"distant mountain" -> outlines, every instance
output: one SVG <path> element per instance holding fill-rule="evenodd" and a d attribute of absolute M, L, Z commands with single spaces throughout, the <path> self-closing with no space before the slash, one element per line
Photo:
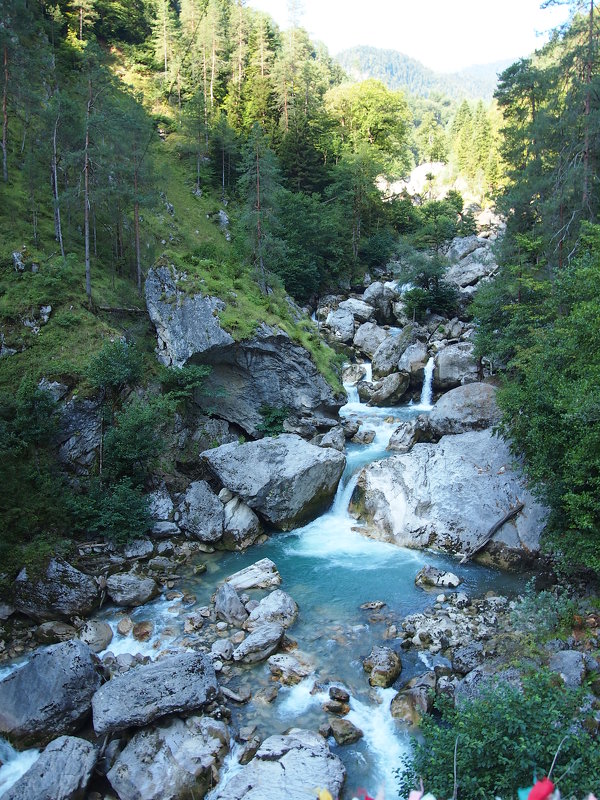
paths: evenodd
<path fill-rule="evenodd" d="M 375 78 L 380 80 L 392 89 L 403 89 L 412 94 L 428 98 L 434 93 L 439 93 L 456 100 L 465 98 L 491 100 L 497 81 L 497 75 L 513 62 L 509 60 L 470 67 L 459 72 L 444 74 L 435 72 L 416 60 L 397 51 L 365 46 L 358 46 L 343 51 L 336 56 L 337 60 L 350 77 L 360 80 Z"/>

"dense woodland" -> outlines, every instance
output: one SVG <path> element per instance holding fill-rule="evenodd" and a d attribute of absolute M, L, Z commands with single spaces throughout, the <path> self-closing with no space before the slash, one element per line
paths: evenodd
<path fill-rule="evenodd" d="M 508 219 L 498 279 L 477 297 L 473 313 L 480 324 L 479 353 L 503 379 L 504 425 L 532 480 L 553 510 L 551 529 L 560 555 L 598 570 L 599 501 L 597 276 L 600 240 L 596 223 L 598 199 L 598 20 L 594 3 L 573 3 L 574 19 L 543 50 L 505 70 L 492 105 L 434 95 L 426 99 L 409 96 L 372 78 L 353 84 L 323 46 L 312 43 L 294 15 L 284 32 L 269 17 L 237 0 L 136 0 L 84 0 L 51 4 L 9 0 L 2 5 L 0 32 L 2 104 L 1 236 L 3 353 L 17 352 L 2 361 L 2 445 L 4 461 L 13 465 L 14 481 L 4 481 L 2 535 L 5 547 L 64 536 L 74 517 L 101 533 L 117 529 L 111 514 L 143 521 L 140 495 L 161 442 L 147 439 L 150 450 L 109 467 L 132 444 L 112 441 L 142 422 L 153 429 L 202 378 L 188 374 L 175 392 L 172 376 L 156 375 L 150 334 L 135 314 L 124 330 L 129 345 L 108 353 L 102 345 L 124 332 L 109 311 L 142 308 L 143 277 L 152 265 L 165 263 L 190 272 L 208 292 L 232 299 L 221 321 L 240 339 L 262 319 L 276 319 L 312 350 L 319 365 L 335 381 L 331 354 L 319 344 L 315 332 L 291 317 L 285 293 L 305 304 L 395 259 L 412 265 L 412 313 L 455 313 L 455 299 L 443 280 L 445 244 L 454 236 L 473 232 L 473 222 L 457 190 L 442 199 L 382 198 L 375 186 L 376 175 L 398 178 L 423 161 L 442 161 L 482 203 L 495 200 Z M 108 465 L 100 483 L 83 487 L 87 511 L 54 471 L 48 443 L 52 437 L 48 397 L 34 387 L 43 376 L 90 393 L 102 391 L 106 405 Z M 120 410 L 119 393 L 130 381 L 162 380 L 169 402 Z M 37 326 L 41 305 L 52 303 L 52 317 L 46 328 Z M 26 510 L 15 501 L 23 485 L 31 487 Z M 217 224 L 226 217 L 227 238 Z"/>

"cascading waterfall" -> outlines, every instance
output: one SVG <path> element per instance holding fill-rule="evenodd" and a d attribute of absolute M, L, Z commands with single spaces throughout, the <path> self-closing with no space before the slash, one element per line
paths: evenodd
<path fill-rule="evenodd" d="M 0 738 L 0 797 L 28 770 L 37 760 L 40 754 L 39 749 L 31 749 L 20 752 L 16 751 L 6 740 Z"/>
<path fill-rule="evenodd" d="M 433 407 L 432 401 L 433 393 L 433 375 L 435 364 L 434 357 L 430 357 L 425 367 L 423 385 L 419 403 L 416 408 L 419 410 L 431 410 Z"/>

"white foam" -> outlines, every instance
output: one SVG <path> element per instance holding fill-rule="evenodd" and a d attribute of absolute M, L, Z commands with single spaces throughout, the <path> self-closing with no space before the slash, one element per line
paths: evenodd
<path fill-rule="evenodd" d="M 0 797 L 9 789 L 30 769 L 40 756 L 40 751 L 36 749 L 31 749 L 20 752 L 16 751 L 6 740 L 0 738 Z"/>
<path fill-rule="evenodd" d="M 213 800 L 221 789 L 226 786 L 230 779 L 244 768 L 239 762 L 244 747 L 232 739 L 230 743 L 230 750 L 226 757 L 219 773 L 219 780 L 215 787 L 205 796 L 205 800 Z"/>

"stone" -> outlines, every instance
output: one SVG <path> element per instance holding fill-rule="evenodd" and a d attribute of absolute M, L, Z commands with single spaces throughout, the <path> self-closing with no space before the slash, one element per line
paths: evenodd
<path fill-rule="evenodd" d="M 380 382 L 375 384 L 375 390 L 371 395 L 368 404 L 371 406 L 377 406 L 396 405 L 402 400 L 409 386 L 410 381 L 409 374 L 396 372 L 388 375 Z"/>
<path fill-rule="evenodd" d="M 274 623 L 270 623 L 257 628 L 245 638 L 243 642 L 234 650 L 233 657 L 234 661 L 242 661 L 245 663 L 254 663 L 265 660 L 276 651 L 282 641 L 285 631 L 282 625 Z"/>
<path fill-rule="evenodd" d="M 130 560 L 145 559 L 150 557 L 154 551 L 154 545 L 148 538 L 141 538 L 128 543 L 123 549 L 123 554 L 126 559 Z"/>
<path fill-rule="evenodd" d="M 252 611 L 243 626 L 247 631 L 252 631 L 269 623 L 276 623 L 287 629 L 293 624 L 296 619 L 298 612 L 298 606 L 291 596 L 280 589 L 276 589 L 261 600 L 257 606 Z"/>
<path fill-rule="evenodd" d="M 399 359 L 397 366 L 397 370 L 407 372 L 411 377 L 411 383 L 414 385 L 417 381 L 422 382 L 424 368 L 428 360 L 428 351 L 427 346 L 424 342 L 418 341 L 413 344 L 409 344 Z"/>
<path fill-rule="evenodd" d="M 62 559 L 52 558 L 43 572 L 30 579 L 25 566 L 19 573 L 14 584 L 13 602 L 16 609 L 36 620 L 52 620 L 57 616 L 72 618 L 76 616 L 83 617 L 89 615 L 99 603 L 100 591 L 97 583 L 92 577 L 78 570 Z"/>
<path fill-rule="evenodd" d="M 133 623 L 132 619 L 128 616 L 123 616 L 119 621 L 117 625 L 117 631 L 120 635 L 127 636 L 131 631 L 133 627 Z"/>
<path fill-rule="evenodd" d="M 486 655 L 482 642 L 473 642 L 469 644 L 454 649 L 452 656 L 452 667 L 454 671 L 463 675 L 470 672 L 483 663 Z"/>
<path fill-rule="evenodd" d="M 338 309 L 329 313 L 324 324 L 330 328 L 335 340 L 343 343 L 347 343 L 351 342 L 354 336 L 355 328 L 354 317 L 351 311 L 347 310 L 343 310 L 338 308 Z"/>
<path fill-rule="evenodd" d="M 64 800 L 79 800 L 83 797 L 97 760 L 97 749 L 88 741 L 70 736 L 60 736 L 49 744 L 34 764 L 12 787 L 2 794 L 3 800 Z"/>
<path fill-rule="evenodd" d="M 288 685 L 295 685 L 312 673 L 313 669 L 309 664 L 301 662 L 299 658 L 286 654 L 275 654 L 268 658 L 267 664 L 271 674 L 283 684 Z"/>
<path fill-rule="evenodd" d="M 202 797 L 212 788 L 218 779 L 218 771 L 229 748 L 229 732 L 224 722 L 207 717 L 193 716 L 184 721 L 176 718 L 168 724 L 143 730 L 134 734 L 107 774 L 109 782 L 121 800 L 179 800 L 183 798 Z"/>
<path fill-rule="evenodd" d="M 174 505 L 171 496 L 166 488 L 163 484 L 161 488 L 147 495 L 148 509 L 151 516 L 154 520 L 161 521 L 171 521 L 174 511 Z"/>
<path fill-rule="evenodd" d="M 355 319 L 362 323 L 371 320 L 375 312 L 375 310 L 372 305 L 356 298 L 350 298 L 339 303 L 338 309 L 342 311 L 346 311 L 351 313 Z"/>
<path fill-rule="evenodd" d="M 225 580 L 237 591 L 243 591 L 249 589 L 278 587 L 281 583 L 281 577 L 274 562 L 267 558 L 264 558 L 251 565 L 229 576 Z"/>
<path fill-rule="evenodd" d="M 59 621 L 49 621 L 43 623 L 36 628 L 35 633 L 35 638 L 42 644 L 54 644 L 60 642 L 67 641 L 76 637 L 77 633 L 76 629 L 72 626 L 66 623 Z"/>
<path fill-rule="evenodd" d="M 349 703 L 350 698 L 350 694 L 345 689 L 335 686 L 331 686 L 328 693 L 331 699 L 343 703 Z"/>
<path fill-rule="evenodd" d="M 228 550 L 243 550 L 255 543 L 263 531 L 258 517 L 250 507 L 237 497 L 233 497 L 224 505 L 224 514 L 222 546 Z"/>
<path fill-rule="evenodd" d="M 415 444 L 422 442 L 431 442 L 434 438 L 427 415 L 421 415 L 401 424 L 394 432 L 390 438 L 388 444 L 387 449 L 398 453 L 406 453 L 410 452 Z"/>
<path fill-rule="evenodd" d="M 226 582 L 218 588 L 215 597 L 215 610 L 217 618 L 241 628 L 248 618 L 248 613 L 241 601 L 235 589 L 230 582 Z"/>
<path fill-rule="evenodd" d="M 345 364 L 342 369 L 342 377 L 344 385 L 355 385 L 366 377 L 367 372 L 365 364 L 355 363 L 351 364 Z"/>
<path fill-rule="evenodd" d="M 418 573 L 415 578 L 415 585 L 420 587 L 449 588 L 456 588 L 462 583 L 462 579 L 457 576 L 453 573 L 436 568 L 426 564 Z"/>
<path fill-rule="evenodd" d="M 329 721 L 331 732 L 337 744 L 342 746 L 352 744 L 360 740 L 364 735 L 362 730 L 346 719 L 336 717 L 332 717 Z"/>
<path fill-rule="evenodd" d="M 370 535 L 395 544 L 418 549 L 431 548 L 452 553 L 471 553 L 494 525 L 519 503 L 524 503 L 524 508 L 496 532 L 485 549 L 487 559 L 501 566 L 529 559 L 539 551 L 539 538 L 545 524 L 547 513 L 527 489 L 524 478 L 513 469 L 514 460 L 507 444 L 487 430 L 442 437 L 438 444 L 415 444 L 409 454 L 396 456 L 371 464 L 361 472 L 351 503 L 352 511 L 369 524 Z"/>
<path fill-rule="evenodd" d="M 216 696 L 218 687 L 214 669 L 209 658 L 202 653 L 180 653 L 143 666 L 139 666 L 113 678 L 98 689 L 92 700 L 94 730 L 98 736 L 132 727 L 141 727 L 169 714 L 188 713 L 205 708 Z"/>
<path fill-rule="evenodd" d="M 42 745 L 59 735 L 74 733 L 80 728 L 89 714 L 93 695 L 100 685 L 100 676 L 97 670 L 97 661 L 87 645 L 75 639 L 48 647 L 35 653 L 27 663 L 0 682 L 0 733 L 21 746 Z"/>
<path fill-rule="evenodd" d="M 351 441 L 358 444 L 369 445 L 374 441 L 376 434 L 375 430 L 369 429 L 361 429 L 352 437 Z"/>
<path fill-rule="evenodd" d="M 230 661 L 233 656 L 234 647 L 232 643 L 229 639 L 219 639 L 214 642 L 211 647 L 211 652 L 215 658 L 225 661 Z"/>
<path fill-rule="evenodd" d="M 330 448 L 324 449 L 311 445 L 296 435 L 283 434 L 253 442 L 228 444 L 202 453 L 202 459 L 221 483 L 241 498 L 270 524 L 281 530 L 290 530 L 316 517 L 331 503 L 345 465 L 345 455 Z"/>
<path fill-rule="evenodd" d="M 154 630 L 154 623 L 148 619 L 134 624 L 132 630 L 132 635 L 135 640 L 143 642 L 149 640 L 153 634 Z"/>
<path fill-rule="evenodd" d="M 58 429 L 56 435 L 56 441 L 59 460 L 69 469 L 79 475 L 87 476 L 95 464 L 99 453 L 102 439 L 102 412 L 101 403 L 96 400 L 84 400 L 74 397 L 61 407 L 58 416 Z"/>
<path fill-rule="evenodd" d="M 225 513 L 223 504 L 212 490 L 205 480 L 191 482 L 178 509 L 180 514 L 178 525 L 189 537 L 204 542 L 213 543 L 219 540 L 223 535 L 224 517 Z"/>
<path fill-rule="evenodd" d="M 435 405 L 429 417 L 429 426 L 431 431 L 438 439 L 443 435 L 463 433 L 472 430 L 479 430 L 492 427 L 500 422 L 501 414 L 495 399 L 496 391 L 495 387 L 482 383 L 470 383 L 453 389 L 444 394 Z"/>
<path fill-rule="evenodd" d="M 367 322 L 358 327 L 353 340 L 354 347 L 361 352 L 371 358 L 385 339 L 389 337 L 389 332 L 380 327 L 373 322 Z"/>
<path fill-rule="evenodd" d="M 392 305 L 399 297 L 398 291 L 390 283 L 382 283 L 377 281 L 370 284 L 365 290 L 363 294 L 363 301 L 372 306 L 375 310 L 375 317 L 380 324 L 389 324 L 393 321 L 392 310 Z"/>
<path fill-rule="evenodd" d="M 552 655 L 550 659 L 548 667 L 553 672 L 558 673 L 567 687 L 573 689 L 581 686 L 585 677 L 586 671 L 585 655 L 582 652 L 574 650 L 563 650 Z"/>
<path fill-rule="evenodd" d="M 391 686 L 400 674 L 402 669 L 401 661 L 398 655 L 394 651 L 387 647 L 382 647 L 374 646 L 369 656 L 363 660 L 363 667 L 365 671 L 369 673 L 369 685 L 386 688 Z"/>
<path fill-rule="evenodd" d="M 109 624 L 100 620 L 88 620 L 79 631 L 79 638 L 88 645 L 93 653 L 98 653 L 106 649 L 112 641 L 113 633 Z"/>
<path fill-rule="evenodd" d="M 336 426 L 326 433 L 317 437 L 317 441 L 313 441 L 312 443 L 324 448 L 330 447 L 343 453 L 345 446 L 345 437 L 344 428 L 341 426 Z"/>
<path fill-rule="evenodd" d="M 227 781 L 223 787 L 217 789 L 213 800 L 281 800 L 285 798 L 292 800 L 302 800 L 310 797 L 310 792 L 317 787 L 325 789 L 334 797 L 338 797 L 344 782 L 345 770 L 341 760 L 330 752 L 328 745 L 320 735 L 311 731 L 293 729 L 285 735 L 271 736 L 264 741 L 251 761 Z"/>
<path fill-rule="evenodd" d="M 455 344 L 451 344 L 439 351 L 436 356 L 433 377 L 433 385 L 436 390 L 446 391 L 462 384 L 477 382 L 478 378 L 478 369 L 474 354 L 474 345 L 469 342 L 460 342 Z"/>
<path fill-rule="evenodd" d="M 408 325 L 395 335 L 390 336 L 384 339 L 373 355 L 372 362 L 373 378 L 382 378 L 398 370 L 398 365 L 401 358 L 407 349 L 415 340 L 415 329 L 413 325 Z"/>
<path fill-rule="evenodd" d="M 114 603 L 121 606 L 137 606 L 142 605 L 158 595 L 159 591 L 159 587 L 154 579 L 137 575 L 131 571 L 127 573 L 119 573 L 109 576 L 106 583 L 107 593 Z"/>

